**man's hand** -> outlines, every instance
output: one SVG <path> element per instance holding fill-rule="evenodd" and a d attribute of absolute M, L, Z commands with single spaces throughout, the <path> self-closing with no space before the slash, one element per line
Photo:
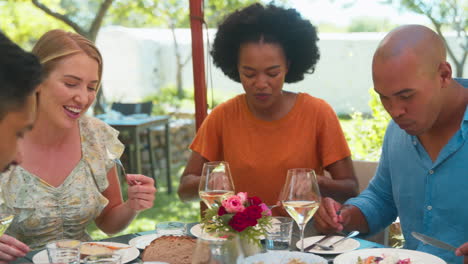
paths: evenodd
<path fill-rule="evenodd" d="M 458 248 L 457 249 L 455 253 L 458 256 L 464 256 L 464 264 L 468 264 L 468 242 L 466 242 Z"/>
<path fill-rule="evenodd" d="M 314 218 L 315 227 L 322 233 L 332 233 L 344 230 L 344 220 L 345 220 L 342 214 L 336 213 L 341 211 L 342 205 L 334 200 L 330 198 L 326 197 L 327 198 L 323 198 L 322 202 L 318 211 Z"/>

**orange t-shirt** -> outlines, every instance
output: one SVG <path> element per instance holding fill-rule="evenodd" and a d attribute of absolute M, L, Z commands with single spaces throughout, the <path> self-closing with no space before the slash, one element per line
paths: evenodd
<path fill-rule="evenodd" d="M 236 192 L 247 192 L 249 196 L 257 196 L 268 205 L 275 204 L 286 179 L 287 170 L 291 168 L 312 168 L 319 174 L 323 174 L 323 168 L 350 155 L 350 151 L 344 136 L 335 112 L 324 100 L 316 98 L 304 93 L 299 93 L 294 106 L 288 114 L 279 120 L 271 121 L 258 120 L 249 110 L 244 94 L 235 97 L 216 107 L 205 119 L 190 147 L 194 151 L 199 153 L 205 158 L 211 161 L 223 160 L 229 162 Z"/>

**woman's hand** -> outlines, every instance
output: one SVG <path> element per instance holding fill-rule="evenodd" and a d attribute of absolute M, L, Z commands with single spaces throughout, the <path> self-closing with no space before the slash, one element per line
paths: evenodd
<path fill-rule="evenodd" d="M 19 241 L 13 237 L 3 234 L 5 235 L 0 236 L 0 264 L 5 264 L 15 260 L 15 259 L 23 257 L 30 251 L 29 247 L 23 243 Z"/>
<path fill-rule="evenodd" d="M 156 189 L 154 186 L 154 180 L 151 178 L 143 175 L 137 174 L 127 174 L 127 182 L 129 185 L 127 193 L 128 197 L 127 203 L 130 208 L 138 212 L 144 210 L 151 208 L 153 206 L 153 202 L 155 198 Z"/>

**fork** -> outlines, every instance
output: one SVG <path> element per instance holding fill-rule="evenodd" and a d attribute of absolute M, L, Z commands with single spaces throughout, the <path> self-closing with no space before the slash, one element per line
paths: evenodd
<path fill-rule="evenodd" d="M 124 167 L 122 163 L 119 158 L 114 158 L 113 160 L 115 163 L 120 169 L 125 177 L 127 176 L 125 175 L 127 175 Z M 129 185 L 140 185 L 141 183 L 139 181 L 135 180 L 130 180 Z"/>
<path fill-rule="evenodd" d="M 329 250 L 334 250 L 334 246 L 335 246 L 340 243 L 347 239 L 357 236 L 359 233 L 359 231 L 354 230 L 356 231 L 351 231 L 348 235 L 335 242 L 328 246 L 319 244 L 317 244 L 315 245 L 321 248 L 321 249 L 331 251 Z"/>

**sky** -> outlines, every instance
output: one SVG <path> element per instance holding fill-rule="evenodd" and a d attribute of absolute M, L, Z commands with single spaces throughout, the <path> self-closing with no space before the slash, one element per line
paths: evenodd
<path fill-rule="evenodd" d="M 400 24 L 416 23 L 419 24 L 429 24 L 428 18 L 414 13 L 399 11 L 397 7 L 391 5 L 378 3 L 381 1 L 379 0 L 355 0 L 355 4 L 348 8 L 343 8 L 343 3 L 354 2 L 350 0 L 337 0 L 333 1 L 329 0 L 290 0 L 291 6 L 295 8 L 306 18 L 310 19 L 312 23 L 319 23 L 326 22 L 333 23 L 340 26 L 346 26 L 353 18 L 367 16 L 365 17 L 388 18 L 391 23 Z"/>

